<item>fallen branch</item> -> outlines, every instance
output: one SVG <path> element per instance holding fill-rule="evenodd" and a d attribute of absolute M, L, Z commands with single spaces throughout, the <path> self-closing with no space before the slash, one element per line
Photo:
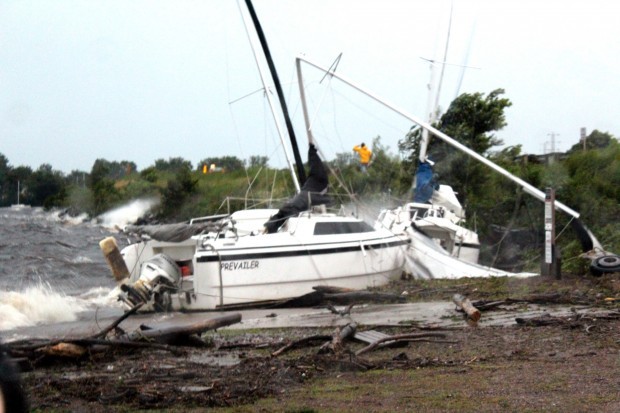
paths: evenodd
<path fill-rule="evenodd" d="M 151 348 L 161 350 L 169 351 L 175 354 L 182 354 L 177 347 L 164 344 L 149 342 L 142 342 L 119 340 L 110 340 L 85 338 L 87 339 L 80 339 L 66 340 L 51 346 L 46 346 L 35 350 L 35 353 L 42 353 L 49 356 L 57 356 L 78 358 L 85 354 L 88 347 L 92 348 L 97 346 L 104 347 L 135 348 Z"/>
<path fill-rule="evenodd" d="M 343 348 L 342 342 L 347 338 L 353 336 L 357 328 L 357 323 L 349 323 L 341 329 L 336 329 L 332 337 L 332 340 L 325 343 L 319 348 L 319 353 L 323 353 L 329 350 L 336 354 L 341 352 Z"/>
<path fill-rule="evenodd" d="M 100 338 L 104 338 L 110 331 L 114 329 L 123 321 L 131 315 L 135 313 L 142 307 L 144 303 L 142 302 L 136 305 L 126 312 L 116 320 L 107 327 L 91 337 L 89 337 L 95 339 Z"/>
<path fill-rule="evenodd" d="M 326 335 L 312 335 L 314 336 L 305 337 L 291 342 L 282 347 L 271 354 L 272 357 L 276 357 L 289 350 L 293 348 L 298 347 L 302 345 L 305 345 L 314 341 L 323 341 L 331 339 L 333 337 Z"/>
<path fill-rule="evenodd" d="M 387 336 L 380 339 L 357 351 L 355 354 L 357 356 L 375 349 L 381 344 L 385 342 L 391 341 L 395 342 L 402 341 L 429 341 L 436 342 L 436 340 L 427 340 L 430 338 L 436 337 L 440 338 L 444 338 L 447 336 L 443 333 L 408 333 L 399 335 Z"/>
<path fill-rule="evenodd" d="M 336 309 L 333 305 L 329 304 L 328 304 L 326 308 L 331 312 L 334 314 L 340 315 L 341 316 L 350 315 L 351 310 L 354 306 L 354 304 L 351 304 L 344 309 L 345 310 L 340 310 Z"/>
<path fill-rule="evenodd" d="M 536 294 L 521 298 L 508 298 L 503 300 L 491 301 L 480 300 L 472 303 L 476 308 L 483 311 L 492 309 L 503 305 L 507 305 L 523 303 L 538 304 L 579 304 L 584 305 L 591 304 L 588 300 L 581 297 L 573 297 L 569 295 L 556 293 L 551 293 L 549 294 Z"/>
<path fill-rule="evenodd" d="M 486 301 L 482 300 L 479 300 L 474 302 L 473 301 L 472 305 L 481 311 L 488 311 L 496 308 L 500 306 L 510 304 L 509 300 Z"/>
<path fill-rule="evenodd" d="M 575 312 L 569 315 L 563 315 L 553 316 L 547 312 L 540 315 L 527 318 L 523 318 L 521 317 L 515 318 L 515 322 L 520 325 L 533 327 L 555 325 L 566 325 L 570 327 L 577 327 L 584 326 L 588 332 L 590 330 L 595 326 L 586 324 L 587 322 L 594 323 L 599 320 L 615 320 L 620 319 L 620 311 L 613 310 L 611 311 L 598 311 L 582 313 Z"/>
<path fill-rule="evenodd" d="M 270 347 L 274 347 L 280 344 L 280 342 L 276 343 L 275 341 L 263 341 L 254 343 L 250 342 L 234 343 L 227 343 L 221 344 L 217 346 L 217 350 L 229 350 L 247 348 L 261 349 Z"/>

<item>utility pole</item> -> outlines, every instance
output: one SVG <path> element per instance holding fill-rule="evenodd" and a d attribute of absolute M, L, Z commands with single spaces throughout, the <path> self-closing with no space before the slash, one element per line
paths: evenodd
<path fill-rule="evenodd" d="M 555 190 L 552 188 L 547 188 L 545 195 L 544 225 L 545 227 L 545 247 L 544 260 L 541 266 L 541 275 L 546 276 L 553 276 L 557 279 L 561 279 L 561 258 L 555 242 Z"/>

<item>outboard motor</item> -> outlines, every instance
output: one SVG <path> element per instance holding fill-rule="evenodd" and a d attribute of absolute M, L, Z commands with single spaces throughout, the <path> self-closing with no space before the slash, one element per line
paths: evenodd
<path fill-rule="evenodd" d="M 170 294 L 178 291 L 181 280 L 181 271 L 178 265 L 168 256 L 164 254 L 158 254 L 142 264 L 139 278 L 134 284 L 123 284 L 120 288 L 126 294 L 119 297 L 123 302 L 132 307 L 140 303 L 151 304 L 156 311 L 165 311 L 169 310 L 171 302 Z"/>

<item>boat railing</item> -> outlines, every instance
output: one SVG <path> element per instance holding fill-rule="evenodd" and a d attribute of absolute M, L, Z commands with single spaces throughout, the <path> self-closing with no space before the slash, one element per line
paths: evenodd
<path fill-rule="evenodd" d="M 227 196 L 222 202 L 216 211 L 225 211 L 229 215 L 237 210 L 244 209 L 251 209 L 272 208 L 274 204 L 279 204 L 285 202 L 287 198 L 259 198 L 237 197 Z M 239 208 L 235 208 L 236 205 L 243 206 Z"/>
<path fill-rule="evenodd" d="M 210 222 L 214 222 L 220 220 L 229 216 L 229 214 L 215 214 L 217 215 L 212 215 L 192 218 L 190 221 L 190 225 L 200 223 Z"/>

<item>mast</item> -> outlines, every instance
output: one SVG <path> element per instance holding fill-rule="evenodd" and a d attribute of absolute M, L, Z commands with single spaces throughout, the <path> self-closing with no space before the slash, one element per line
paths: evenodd
<path fill-rule="evenodd" d="M 292 163 L 290 159 L 289 154 L 284 141 L 284 135 L 278 118 L 273 100 L 269 90 L 254 46 L 254 42 L 248 28 L 248 24 L 246 21 L 246 17 L 239 6 L 241 16 L 245 27 L 248 38 L 255 60 L 260 77 L 267 99 L 282 146 L 284 153 L 296 191 L 296 192 L 300 192 L 300 185 Z"/>
<path fill-rule="evenodd" d="M 433 94 L 433 88 L 435 85 L 435 60 L 429 60 L 431 69 L 431 75 L 429 83 L 429 92 L 427 104 L 428 123 L 432 125 L 436 121 L 442 84 L 446 65 L 449 45 L 453 11 L 453 3 L 451 3 L 450 16 L 448 25 L 448 29 L 444 51 L 441 70 L 439 79 L 435 93 L 434 102 L 432 102 Z M 419 162 L 427 162 L 427 151 L 430 140 L 429 131 L 423 127 L 422 133 L 422 137 L 420 145 Z"/>
<path fill-rule="evenodd" d="M 251 17 L 265 56 L 277 93 L 284 117 L 291 144 L 296 165 L 299 182 L 303 185 L 306 179 L 305 171 L 302 159 L 300 155 L 299 150 L 283 93 L 277 72 L 271 56 L 265 36 L 253 6 L 251 0 L 246 0 L 246 4 Z M 299 192 L 299 187 L 297 189 Z"/>
<path fill-rule="evenodd" d="M 305 88 L 301 68 L 301 61 L 298 59 L 296 59 L 296 68 L 298 80 L 298 84 L 300 92 L 300 95 L 305 124 L 306 125 L 307 137 L 310 144 L 313 144 L 314 139 L 313 136 L 310 123 L 307 106 L 305 94 Z"/>

